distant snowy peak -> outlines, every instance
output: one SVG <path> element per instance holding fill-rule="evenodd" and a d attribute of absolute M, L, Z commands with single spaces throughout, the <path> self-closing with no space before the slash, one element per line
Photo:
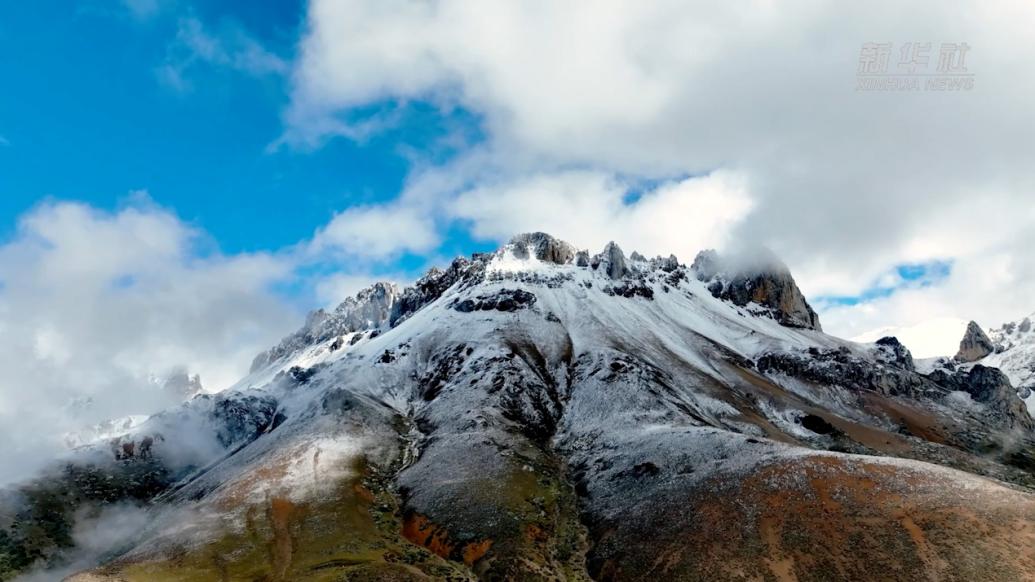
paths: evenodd
<path fill-rule="evenodd" d="M 941 371 L 970 370 L 978 368 L 996 368 L 1003 373 L 1020 398 L 1024 401 L 1030 413 L 1035 414 L 1035 328 L 1032 322 L 1034 314 L 1019 321 L 1007 323 L 996 329 L 984 330 L 974 321 L 969 322 L 963 332 L 957 355 L 950 357 L 927 358 L 919 362 L 917 367 L 925 373 Z"/>
<path fill-rule="evenodd" d="M 997 329 L 990 330 L 988 335 L 999 350 L 1009 349 L 1018 345 L 1035 343 L 1035 326 L 1032 321 L 1035 317 L 1035 312 L 1019 321 L 1007 323 Z"/>
<path fill-rule="evenodd" d="M 294 353 L 308 346 L 320 343 L 334 337 L 339 337 L 356 332 L 378 329 L 391 319 L 401 296 L 400 290 L 395 284 L 387 282 L 378 282 L 370 287 L 362 290 L 356 296 L 347 298 L 331 312 L 321 309 L 315 310 L 308 315 L 305 323 L 301 329 L 285 338 L 276 346 L 257 355 L 252 363 L 251 370 L 256 370 L 283 357 Z"/>
<path fill-rule="evenodd" d="M 545 233 L 534 232 L 517 235 L 493 253 L 476 253 L 470 257 L 458 257 L 445 269 L 433 268 L 411 286 L 402 289 L 391 283 L 380 282 L 345 300 L 331 312 L 322 309 L 310 313 L 303 327 L 254 359 L 251 370 L 255 372 L 312 346 L 334 341 L 328 347 L 333 352 L 346 341 L 354 344 L 374 337 L 394 327 L 456 286 L 466 288 L 500 280 L 535 282 L 550 279 L 557 285 L 577 285 L 572 276 L 575 270 L 586 270 L 613 294 L 650 299 L 653 294 L 652 284 L 688 275 L 704 282 L 712 296 L 745 309 L 752 315 L 770 317 L 786 327 L 821 330 L 818 317 L 806 301 L 786 266 L 770 253 L 762 252 L 749 258 L 739 255 L 727 258 L 711 250 L 701 252 L 690 269 L 681 264 L 675 256 L 648 258 L 634 251 L 628 258 L 616 242 L 610 242 L 595 255 Z"/>
<path fill-rule="evenodd" d="M 77 431 L 66 433 L 64 437 L 65 445 L 71 449 L 102 442 L 128 434 L 141 425 L 151 417 L 147 415 L 131 415 L 122 418 L 107 420 L 87 428 Z"/>
<path fill-rule="evenodd" d="M 1029 405 L 1029 408 L 1035 410 L 1035 399 L 1032 395 L 1032 390 L 1035 390 L 1035 330 L 1032 322 L 1035 317 L 1035 313 L 1019 321 L 1005 324 L 999 328 L 989 331 L 988 337 L 993 345 L 994 351 L 979 361 L 983 365 L 996 367 L 1003 371 Z"/>

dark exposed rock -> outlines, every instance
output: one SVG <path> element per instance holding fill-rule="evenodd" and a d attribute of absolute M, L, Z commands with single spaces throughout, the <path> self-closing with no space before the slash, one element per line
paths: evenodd
<path fill-rule="evenodd" d="M 215 396 L 212 415 L 218 424 L 217 438 L 224 447 L 229 447 L 235 444 L 253 440 L 260 434 L 273 425 L 277 412 L 277 402 L 274 398 L 267 396 L 258 396 L 237 393 L 227 396 Z"/>
<path fill-rule="evenodd" d="M 631 281 L 627 283 L 616 285 L 609 285 L 603 288 L 604 292 L 612 296 L 619 296 L 628 298 L 641 297 L 648 299 L 653 299 L 654 295 L 653 289 L 642 281 Z"/>
<path fill-rule="evenodd" d="M 433 268 L 423 277 L 416 282 L 413 287 L 407 289 L 397 303 L 388 325 L 394 327 L 424 306 L 441 297 L 444 292 L 455 284 L 460 283 L 470 284 L 481 280 L 484 276 L 485 260 L 469 260 L 459 256 L 444 270 Z"/>
<path fill-rule="evenodd" d="M 250 370 L 254 371 L 304 347 L 326 341 L 334 337 L 357 331 L 376 328 L 389 321 L 395 311 L 400 295 L 398 287 L 391 283 L 379 282 L 345 300 L 331 313 L 321 309 L 310 312 L 302 329 L 287 337 L 278 345 L 258 355 L 253 362 Z"/>
<path fill-rule="evenodd" d="M 298 384 L 306 384 L 316 374 L 317 370 L 316 368 L 305 368 L 298 366 L 292 366 L 288 372 L 291 378 Z"/>
<path fill-rule="evenodd" d="M 526 258 L 531 254 L 541 261 L 559 264 L 566 264 L 572 261 L 576 255 L 576 248 L 568 243 L 557 239 L 548 234 L 539 232 L 520 234 L 511 239 L 510 243 L 514 248 L 515 257 Z"/>
<path fill-rule="evenodd" d="M 577 266 L 582 267 L 588 267 L 590 264 L 590 257 L 588 251 L 584 250 L 581 250 L 577 252 L 575 261 Z"/>
<path fill-rule="evenodd" d="M 959 350 L 954 358 L 958 361 L 965 362 L 974 362 L 994 352 L 995 348 L 992 342 L 976 322 L 971 321 L 968 325 L 963 338 L 960 343 Z"/>
<path fill-rule="evenodd" d="M 738 258 L 733 261 L 726 261 L 713 250 L 706 250 L 698 254 L 692 266 L 698 279 L 706 284 L 712 295 L 740 306 L 754 303 L 770 309 L 775 319 L 785 326 L 811 329 L 822 331 L 818 316 L 805 299 L 787 267 L 768 251 L 760 251 L 758 256 L 750 259 Z"/>
<path fill-rule="evenodd" d="M 446 351 L 433 357 L 430 363 L 428 370 L 418 381 L 420 395 L 426 401 L 433 401 L 441 391 L 462 368 L 471 352 L 466 345 L 461 343 Z"/>
<path fill-rule="evenodd" d="M 629 271 L 626 263 L 624 254 L 616 243 L 612 241 L 607 244 L 601 253 L 594 256 L 591 260 L 591 265 L 593 269 L 601 269 L 613 280 L 622 279 Z"/>
<path fill-rule="evenodd" d="M 1013 400 L 1015 395 L 1008 378 L 1000 370 L 979 365 L 975 365 L 967 376 L 967 381 L 964 388 L 977 402 L 987 402 Z"/>
<path fill-rule="evenodd" d="M 821 417 L 811 414 L 807 414 L 800 419 L 800 422 L 803 427 L 812 432 L 823 435 L 831 434 L 835 433 L 837 429 L 832 425 Z"/>
<path fill-rule="evenodd" d="M 680 267 L 677 257 L 674 255 L 670 255 L 667 258 L 657 257 L 651 261 L 651 266 L 670 274 Z"/>
<path fill-rule="evenodd" d="M 856 357 L 846 350 L 823 350 L 812 348 L 804 353 L 772 352 L 759 358 L 756 365 L 759 372 L 768 374 L 778 373 L 819 384 L 838 385 L 854 390 L 867 390 L 890 396 L 905 396 L 913 398 L 940 396 L 945 392 L 919 374 L 897 367 L 875 366 L 869 361 Z"/>
<path fill-rule="evenodd" d="M 458 257 L 445 269 L 432 268 L 411 287 L 401 290 L 393 283 L 379 282 L 345 300 L 332 312 L 321 309 L 310 312 L 302 329 L 284 339 L 280 344 L 256 356 L 251 365 L 251 371 L 255 371 L 303 348 L 330 340 L 335 337 L 358 331 L 371 330 L 368 339 L 376 336 L 382 328 L 394 327 L 423 307 L 440 297 L 448 289 L 458 283 L 471 284 L 483 280 L 485 263 L 492 257 L 483 254 L 471 259 Z M 529 244 L 549 258 L 556 260 L 564 255 L 567 244 L 557 240 L 552 243 L 535 235 L 529 235 Z M 353 336 L 351 344 L 360 341 L 361 336 Z"/>
<path fill-rule="evenodd" d="M 1019 426 L 1029 430 L 1035 427 L 1035 423 L 1030 416 L 1024 403 L 1020 398 L 1007 377 L 998 369 L 975 364 L 970 370 L 963 369 L 952 372 L 942 369 L 936 370 L 927 376 L 933 381 L 949 390 L 966 392 L 977 402 L 984 404 L 992 412 L 991 420 L 999 424 L 1011 427 Z"/>
<path fill-rule="evenodd" d="M 983 418 L 994 427 L 1021 427 L 1029 430 L 1035 426 L 1024 405 L 1006 376 L 997 369 L 977 365 L 971 370 L 952 370 L 940 368 L 925 376 L 898 365 L 879 365 L 851 354 L 848 350 L 825 350 L 811 348 L 803 353 L 776 352 L 763 355 L 757 362 L 757 370 L 764 374 L 781 374 L 818 385 L 841 386 L 854 391 L 872 391 L 887 396 L 907 397 L 915 400 L 942 401 L 950 391 L 968 392 L 975 401 L 985 405 L 987 412 Z"/>
<path fill-rule="evenodd" d="M 336 351 L 341 348 L 344 344 L 344 340 L 343 336 L 338 336 L 333 343 L 329 346 L 329 350 L 332 352 Z"/>
<path fill-rule="evenodd" d="M 878 350 L 878 356 L 881 360 L 911 371 L 915 370 L 914 362 L 910 352 L 897 338 L 889 336 L 878 339 L 876 343 Z"/>
<path fill-rule="evenodd" d="M 473 299 L 467 299 L 454 303 L 451 307 L 459 312 L 488 311 L 493 310 L 507 312 L 511 312 L 531 307 L 536 301 L 535 295 L 521 289 L 503 289 L 492 295 L 480 295 Z"/>

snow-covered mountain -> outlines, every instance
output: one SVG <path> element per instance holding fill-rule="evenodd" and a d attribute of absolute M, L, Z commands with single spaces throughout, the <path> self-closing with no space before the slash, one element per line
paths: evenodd
<path fill-rule="evenodd" d="M 63 438 L 68 448 L 73 449 L 98 443 L 121 437 L 131 432 L 149 419 L 148 415 L 130 415 L 120 418 L 107 420 L 79 430 L 66 433 Z"/>
<path fill-rule="evenodd" d="M 1034 313 L 1018 321 L 1007 323 L 996 329 L 984 330 L 975 322 L 970 322 L 963 335 L 958 351 L 955 356 L 949 357 L 932 358 L 922 363 L 922 367 L 929 372 L 938 369 L 946 370 L 968 369 L 978 365 L 1000 370 L 1006 376 L 1018 395 L 1025 403 L 1030 413 L 1035 414 L 1035 330 Z"/>
<path fill-rule="evenodd" d="M 0 500 L 0 573 L 71 564 L 84 571 L 71 580 L 583 580 L 888 579 L 1011 580 L 1035 577 L 1035 539 L 1016 533 L 1035 527 L 1035 423 L 1006 375 L 982 363 L 918 370 L 909 351 L 893 337 L 862 345 L 827 335 L 785 266 L 770 255 L 728 257 L 706 250 L 689 267 L 674 257 L 627 256 L 614 242 L 595 255 L 542 233 L 520 235 L 496 252 L 458 259 L 404 289 L 379 283 L 330 311 L 311 314 L 303 328 L 256 358 L 249 375 L 225 393 L 200 396 L 100 445 L 78 450 L 39 479 L 6 492 Z M 145 511 L 149 526 L 104 552 L 83 557 L 71 549 L 85 523 L 98 533 L 124 511 Z"/>
<path fill-rule="evenodd" d="M 1035 408 L 1035 401 L 1030 400 L 1030 394 L 1035 387 L 1035 332 L 1032 321 L 1035 317 L 1034 313 L 1018 322 L 1008 323 L 999 328 L 990 331 L 989 336 L 994 346 L 994 351 L 982 360 L 982 364 L 998 368 L 1004 372 L 1029 404 L 1030 408 Z"/>

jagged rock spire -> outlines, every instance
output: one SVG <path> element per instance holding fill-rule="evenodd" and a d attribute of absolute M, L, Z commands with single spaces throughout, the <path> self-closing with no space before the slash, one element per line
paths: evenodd
<path fill-rule="evenodd" d="M 784 325 L 822 331 L 818 316 L 805 299 L 785 264 L 768 251 L 760 251 L 748 259 L 741 256 L 729 261 L 712 249 L 699 252 L 691 267 L 699 280 L 706 283 L 713 296 L 744 306 L 751 302 L 772 309 L 777 320 Z"/>
<path fill-rule="evenodd" d="M 608 243 L 600 254 L 594 256 L 591 261 L 591 266 L 595 269 L 601 269 L 608 274 L 609 278 L 615 280 L 620 279 L 626 275 L 629 271 L 626 262 L 624 253 L 614 241 Z"/>
<path fill-rule="evenodd" d="M 979 325 L 972 320 L 968 325 L 960 344 L 959 350 L 954 358 L 961 362 L 973 362 L 979 360 L 992 353 L 995 348 L 992 342 Z"/>

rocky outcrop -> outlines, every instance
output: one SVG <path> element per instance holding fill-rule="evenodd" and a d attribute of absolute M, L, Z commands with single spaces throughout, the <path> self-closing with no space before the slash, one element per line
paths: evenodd
<path fill-rule="evenodd" d="M 421 308 L 437 299 L 456 283 L 474 284 L 483 278 L 486 263 L 490 258 L 486 255 L 477 255 L 469 259 L 459 256 L 446 269 L 432 268 L 411 286 L 401 290 L 395 284 L 388 282 L 378 282 L 354 296 L 346 299 L 331 313 L 319 308 L 308 315 L 304 327 L 288 336 L 276 346 L 256 356 L 250 368 L 253 372 L 300 350 L 352 332 L 387 329 L 399 324 Z M 568 245 L 560 241 L 553 241 L 561 244 L 552 246 L 533 235 L 527 235 L 532 237 L 523 249 L 540 249 L 544 256 L 556 258 L 562 256 L 561 245 Z"/>
<path fill-rule="evenodd" d="M 964 388 L 976 401 L 985 403 L 998 401 L 1011 402 L 1016 399 L 1016 395 L 1008 379 L 1000 370 L 979 365 L 975 365 L 968 374 Z"/>
<path fill-rule="evenodd" d="M 911 371 L 915 371 L 915 365 L 910 351 L 895 337 L 888 336 L 878 339 L 875 343 L 877 347 L 877 354 L 879 359 L 893 364 L 901 368 Z"/>
<path fill-rule="evenodd" d="M 995 424 L 1008 427 L 1020 427 L 1030 431 L 1035 427 L 1035 423 L 1030 416 L 1024 403 L 1020 398 L 1006 375 L 998 369 L 977 364 L 968 370 L 963 369 L 953 372 L 943 369 L 936 370 L 927 377 L 949 390 L 967 392 L 974 401 L 983 404 L 990 413 L 989 419 Z"/>
<path fill-rule="evenodd" d="M 990 339 L 976 322 L 971 320 L 960 343 L 959 350 L 954 358 L 961 362 L 974 362 L 981 359 L 995 351 L 995 347 Z"/>
<path fill-rule="evenodd" d="M 535 295 L 520 289 L 502 289 L 497 293 L 489 295 L 480 295 L 472 299 L 466 299 L 453 304 L 452 308 L 460 312 L 467 313 L 477 311 L 489 311 L 493 310 L 505 312 L 512 312 L 531 307 L 536 301 Z"/>
<path fill-rule="evenodd" d="M 484 278 L 485 265 L 488 260 L 487 255 L 478 255 L 469 259 L 462 257 L 455 258 L 446 269 L 431 268 L 427 274 L 416 281 L 413 286 L 405 289 L 394 307 L 388 326 L 393 327 L 404 321 L 421 308 L 439 298 L 451 287 L 456 284 L 472 284 Z"/>
<path fill-rule="evenodd" d="M 511 239 L 512 251 L 517 258 L 526 258 L 530 255 L 541 261 L 557 264 L 566 264 L 572 261 L 575 257 L 577 250 L 573 245 L 555 238 L 548 234 L 541 232 L 519 234 Z"/>
<path fill-rule="evenodd" d="M 856 392 L 869 391 L 888 396 L 903 396 L 911 398 L 937 397 L 942 393 L 932 382 L 906 368 L 897 366 L 877 366 L 844 348 L 827 350 L 811 348 L 803 352 L 773 352 L 761 356 L 756 363 L 757 370 L 766 375 L 780 374 L 815 384 L 841 386 Z"/>
<path fill-rule="evenodd" d="M 591 260 L 590 264 L 593 269 L 599 269 L 606 273 L 608 277 L 614 280 L 620 279 L 629 273 L 624 254 L 618 245 L 612 241 L 607 244 L 601 253 L 594 256 Z"/>
<path fill-rule="evenodd" d="M 775 319 L 785 326 L 822 331 L 818 316 L 805 299 L 786 266 L 767 251 L 761 251 L 754 257 L 738 257 L 727 261 L 714 250 L 706 250 L 698 254 L 692 266 L 699 280 L 706 283 L 713 296 L 729 301 L 739 306 L 745 306 L 751 303 L 770 309 Z"/>
<path fill-rule="evenodd" d="M 308 314 L 305 324 L 300 330 L 282 340 L 280 344 L 256 356 L 250 370 L 254 371 L 304 347 L 324 342 L 334 337 L 357 331 L 377 328 L 389 321 L 395 312 L 396 305 L 401 295 L 399 289 L 395 284 L 387 282 L 378 282 L 367 288 L 360 291 L 356 296 L 347 298 L 330 313 L 323 309 L 318 309 Z"/>
<path fill-rule="evenodd" d="M 673 253 L 666 258 L 662 257 L 657 257 L 651 261 L 651 265 L 665 272 L 672 272 L 679 268 L 680 264 L 677 258 Z"/>

